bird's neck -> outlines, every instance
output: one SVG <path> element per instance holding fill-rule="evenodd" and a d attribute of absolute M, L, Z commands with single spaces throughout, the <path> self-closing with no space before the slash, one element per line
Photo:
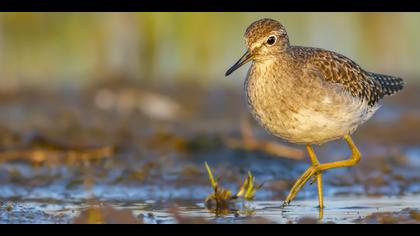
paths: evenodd
<path fill-rule="evenodd" d="M 296 74 L 295 61 L 293 55 L 286 51 L 285 52 L 269 55 L 259 58 L 253 62 L 249 73 L 249 77 L 255 77 L 262 80 L 265 78 L 267 79 L 272 78 L 276 78 L 283 77 L 292 72 Z"/>
<path fill-rule="evenodd" d="M 278 56 L 269 60 L 254 61 L 249 71 L 245 84 L 248 95 L 252 95 L 256 96 L 257 93 L 264 92 L 270 94 L 281 94 L 286 96 L 293 91 L 293 87 L 296 82 L 296 76 L 294 76 L 298 70 L 295 70 L 292 62 L 293 58 L 292 58 L 287 54 L 282 55 Z"/>

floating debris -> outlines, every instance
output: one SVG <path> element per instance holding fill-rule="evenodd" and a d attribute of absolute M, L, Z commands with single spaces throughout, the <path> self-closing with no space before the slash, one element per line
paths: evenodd
<path fill-rule="evenodd" d="M 255 179 L 250 171 L 247 177 L 237 193 L 233 195 L 231 190 L 220 187 L 219 183 L 215 179 L 210 168 L 206 161 L 205 165 L 209 176 L 210 182 L 214 192 L 207 197 L 205 201 L 206 207 L 211 211 L 217 215 L 225 215 L 231 213 L 240 214 L 244 214 L 248 215 L 253 213 L 253 205 L 251 201 L 254 200 L 255 194 L 257 190 L 261 188 L 264 184 L 255 184 Z"/>

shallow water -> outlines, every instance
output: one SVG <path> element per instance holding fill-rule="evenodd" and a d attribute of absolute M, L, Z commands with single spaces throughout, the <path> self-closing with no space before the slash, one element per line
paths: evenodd
<path fill-rule="evenodd" d="M 221 216 L 217 216 L 204 207 L 204 203 L 195 201 L 161 201 L 123 202 L 115 202 L 106 204 L 119 210 L 124 209 L 129 211 L 133 217 L 137 218 L 148 224 L 159 224 L 178 223 L 176 217 L 186 217 L 185 221 L 191 220 L 193 224 L 195 219 L 200 219 L 208 223 L 225 223 L 229 224 L 244 223 L 311 223 L 315 222 L 324 223 L 355 223 L 371 214 L 387 212 L 396 214 L 407 208 L 415 210 L 420 210 L 420 196 L 407 196 L 403 197 L 385 197 L 377 198 L 355 197 L 326 198 L 326 207 L 323 213 L 323 218 L 320 220 L 320 211 L 316 206 L 318 202 L 313 200 L 297 201 L 285 208 L 280 208 L 281 202 L 277 201 L 256 201 L 247 205 L 253 209 L 246 214 L 234 212 Z M 47 201 L 43 202 L 29 201 L 15 201 L 11 202 L 3 202 L 0 214 L 0 223 L 71 223 L 80 215 L 82 211 L 93 205 L 77 202 Z M 173 208 L 176 208 L 178 216 L 174 217 Z M 11 206 L 9 210 L 4 209 L 9 205 Z"/>

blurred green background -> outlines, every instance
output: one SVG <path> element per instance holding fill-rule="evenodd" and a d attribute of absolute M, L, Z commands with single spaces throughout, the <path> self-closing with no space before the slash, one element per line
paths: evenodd
<path fill-rule="evenodd" d="M 271 135 L 252 120 L 243 88 L 243 81 L 249 65 L 242 67 L 227 79 L 223 74 L 245 51 L 243 33 L 253 21 L 266 17 L 277 19 L 285 25 L 292 44 L 324 48 L 344 54 L 368 70 L 400 76 L 408 82 L 404 91 L 386 101 L 374 117 L 356 132 L 353 137 L 364 156 L 358 168 L 340 169 L 326 173 L 324 185 L 329 203 L 323 223 L 377 223 L 384 219 L 390 223 L 411 223 L 419 207 L 420 181 L 420 86 L 413 82 L 420 81 L 420 13 L 0 13 L 0 223 L 61 223 L 108 220 L 112 222 L 142 220 L 146 223 L 171 223 L 173 218 L 180 218 L 185 223 L 258 223 L 260 216 L 283 223 L 315 222 L 313 218 L 318 218 L 316 185 L 305 187 L 294 210 L 282 210 L 278 208 L 296 180 L 310 164 L 302 146 L 290 144 Z M 239 210 L 225 218 L 213 216 L 214 209 L 205 210 L 204 200 L 212 193 L 204 162 L 209 164 L 222 187 L 236 192 L 250 170 L 255 177 L 256 185 L 264 183 L 252 203 L 240 199 L 222 205 Z M 343 160 L 350 152 L 345 143 L 337 140 L 315 149 L 322 163 Z"/>
<path fill-rule="evenodd" d="M 241 56 L 245 49 L 243 35 L 246 28 L 252 21 L 265 17 L 273 18 L 282 22 L 288 31 L 292 44 L 319 47 L 339 52 L 351 58 L 368 70 L 398 75 L 412 81 L 420 73 L 419 59 L 420 51 L 420 13 L 414 13 L 1 13 L 0 18 L 0 71 L 1 89 L 12 89 L 22 86 L 82 86 L 115 75 L 146 83 L 174 83 L 181 80 L 202 83 L 207 85 L 228 86 L 243 80 L 224 79 L 224 71 Z M 243 68 L 232 77 L 243 77 L 247 69 Z"/>

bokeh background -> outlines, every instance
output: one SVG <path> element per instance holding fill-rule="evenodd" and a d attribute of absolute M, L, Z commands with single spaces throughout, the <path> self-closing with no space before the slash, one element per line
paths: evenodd
<path fill-rule="evenodd" d="M 263 17 L 270 17 L 281 21 L 285 25 L 293 44 L 325 48 L 339 52 L 355 60 L 367 69 L 387 73 L 396 74 L 409 79 L 420 73 L 418 62 L 420 34 L 418 28 L 420 21 L 420 14 L 415 13 L 222 13 L 1 13 L 0 18 L 0 78 L 2 82 L 1 89 L 28 84 L 37 86 L 66 85 L 82 86 L 111 74 L 121 74 L 135 80 L 149 82 L 162 83 L 186 80 L 219 86 L 236 83 L 223 78 L 223 73 L 244 51 L 243 33 L 247 26 L 253 21 Z M 245 75 L 246 69 L 232 75 L 241 78 Z"/>
<path fill-rule="evenodd" d="M 325 213 L 326 222 L 383 222 L 379 215 L 367 216 L 378 211 L 395 212 L 385 218 L 394 222 L 419 222 L 420 195 L 420 65 L 420 13 L 0 13 L 0 223 L 139 222 L 197 222 L 197 218 L 215 223 L 260 222 L 254 217 L 241 217 L 248 209 L 226 209 L 231 218 L 213 218 L 214 209 L 204 209 L 203 201 L 213 192 L 203 163 L 208 162 L 221 186 L 235 193 L 250 170 L 255 178 L 254 187 L 264 184 L 255 194 L 255 203 L 261 214 L 263 208 L 273 216 L 269 220 L 282 223 L 299 222 L 300 217 L 318 217 L 316 185 L 307 185 L 299 194 L 297 200 L 311 200 L 303 204 L 298 203 L 289 211 L 283 212 L 278 207 L 296 180 L 310 164 L 303 147 L 287 143 L 267 133 L 250 117 L 242 84 L 249 64 L 227 78 L 223 74 L 245 51 L 243 33 L 251 22 L 264 17 L 270 17 L 281 21 L 288 31 L 292 44 L 324 48 L 344 54 L 368 70 L 403 77 L 407 83 L 406 89 L 394 96 L 385 99 L 383 105 L 371 120 L 358 129 L 353 137 L 364 156 L 357 167 L 331 170 L 323 175 L 325 194 L 328 208 Z M 351 153 L 343 141 L 338 140 L 316 148 L 321 162 L 343 160 Z M 173 209 L 184 212 L 190 218 L 183 218 Z"/>

